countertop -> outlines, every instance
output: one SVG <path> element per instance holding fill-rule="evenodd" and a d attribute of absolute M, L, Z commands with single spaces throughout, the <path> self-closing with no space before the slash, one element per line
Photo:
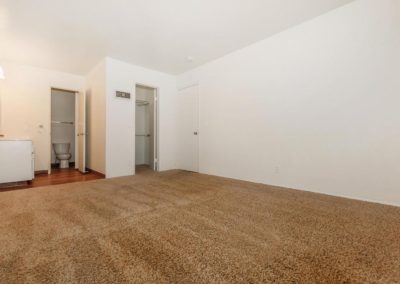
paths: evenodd
<path fill-rule="evenodd" d="M 0 137 L 0 141 L 32 141 L 32 139 L 28 138 L 24 138 L 8 137 Z"/>

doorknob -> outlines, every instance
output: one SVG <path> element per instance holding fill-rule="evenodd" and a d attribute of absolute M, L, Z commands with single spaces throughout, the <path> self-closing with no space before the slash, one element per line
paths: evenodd
<path fill-rule="evenodd" d="M 195 133 L 194 131 L 194 135 L 198 135 L 198 134 L 197 130 Z"/>

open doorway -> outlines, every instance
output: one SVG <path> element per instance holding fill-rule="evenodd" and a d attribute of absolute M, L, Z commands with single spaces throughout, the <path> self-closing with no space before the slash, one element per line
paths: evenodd
<path fill-rule="evenodd" d="M 51 169 L 74 169 L 77 161 L 76 128 L 76 92 L 72 91 L 56 89 L 52 88 L 51 91 Z"/>
<path fill-rule="evenodd" d="M 157 103 L 157 89 L 152 87 L 141 85 L 136 85 L 135 128 L 135 157 L 136 173 L 140 174 L 148 172 L 158 171 L 158 134 Z"/>
<path fill-rule="evenodd" d="M 55 88 L 51 88 L 51 110 L 50 114 L 51 118 L 50 133 L 50 153 L 51 151 L 50 161 L 49 174 L 56 172 L 78 169 L 80 173 L 87 173 L 85 156 L 86 152 L 86 98 L 85 94 L 77 91 L 67 90 Z"/>

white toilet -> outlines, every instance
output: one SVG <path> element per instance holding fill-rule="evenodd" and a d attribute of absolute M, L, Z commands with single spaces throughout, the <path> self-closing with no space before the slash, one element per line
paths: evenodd
<path fill-rule="evenodd" d="M 53 147 L 56 155 L 56 159 L 60 161 L 60 169 L 69 168 L 69 160 L 70 160 L 72 156 L 69 152 L 70 152 L 70 143 L 53 143 Z"/>

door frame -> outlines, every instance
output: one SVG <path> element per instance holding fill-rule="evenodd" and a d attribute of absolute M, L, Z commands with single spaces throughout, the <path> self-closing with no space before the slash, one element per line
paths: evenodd
<path fill-rule="evenodd" d="M 135 108 L 134 115 L 134 119 L 135 123 L 134 126 L 135 147 L 136 145 L 136 94 L 136 90 L 138 86 L 150 88 L 154 90 L 154 102 L 153 100 L 154 108 L 154 143 L 154 157 L 155 161 L 154 162 L 155 166 L 153 170 L 156 172 L 160 171 L 159 170 L 160 159 L 159 148 L 159 129 L 160 131 L 159 122 L 159 98 L 160 94 L 159 87 L 154 86 L 150 84 L 138 82 L 137 83 L 136 81 L 134 91 L 135 89 L 134 96 L 134 110 Z M 134 174 L 136 174 L 136 154 L 135 157 L 134 161 L 135 169 Z"/>
<path fill-rule="evenodd" d="M 78 153 L 79 149 L 78 144 L 78 137 L 77 135 L 78 131 L 78 127 L 77 122 L 79 109 L 78 101 L 79 103 L 79 91 L 71 90 L 55 87 L 50 87 L 50 107 L 49 132 L 50 150 L 48 175 L 50 175 L 52 170 L 52 154 L 53 150 L 52 145 L 52 119 L 51 121 L 52 109 L 51 105 L 52 99 L 52 94 L 53 90 L 58 91 L 68 92 L 74 95 L 75 97 L 75 123 L 74 127 L 75 131 L 74 130 L 75 144 L 75 151 L 74 155 L 75 165 L 75 169 L 77 169 L 79 164 L 79 157 Z"/>

